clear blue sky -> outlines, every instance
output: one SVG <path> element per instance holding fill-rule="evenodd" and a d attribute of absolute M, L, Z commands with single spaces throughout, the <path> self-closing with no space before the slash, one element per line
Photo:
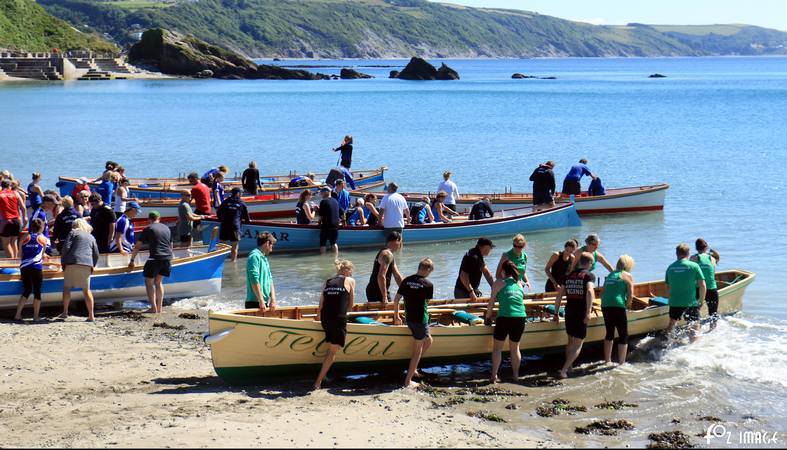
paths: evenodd
<path fill-rule="evenodd" d="M 787 31 L 787 0 L 659 0 L 655 1 L 639 0 L 451 0 L 440 2 L 480 7 L 495 7 L 527 10 L 567 19 L 584 21 L 599 24 L 622 24 L 633 22 L 656 24 L 699 24 L 744 23 Z"/>

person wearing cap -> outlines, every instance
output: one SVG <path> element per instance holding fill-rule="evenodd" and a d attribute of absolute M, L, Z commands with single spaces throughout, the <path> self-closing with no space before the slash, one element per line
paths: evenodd
<path fill-rule="evenodd" d="M 80 177 L 77 181 L 75 186 L 71 192 L 71 197 L 76 199 L 82 191 L 86 191 L 90 194 L 89 179 L 86 177 Z"/>
<path fill-rule="evenodd" d="M 244 221 L 249 222 L 250 218 L 246 204 L 241 200 L 241 189 L 235 186 L 231 191 L 231 195 L 217 208 L 217 216 L 220 222 L 220 232 L 219 236 L 221 241 L 229 241 L 232 247 L 231 256 L 231 261 L 236 261 L 238 253 L 238 246 L 240 238 L 241 223 Z"/>
<path fill-rule="evenodd" d="M 125 212 L 121 213 L 115 224 L 115 232 L 114 239 L 110 247 L 110 252 L 126 255 L 132 251 L 135 243 L 135 235 L 133 221 L 136 216 L 143 211 L 139 203 L 135 201 L 130 201 L 125 206 Z"/>
<path fill-rule="evenodd" d="M 92 233 L 96 240 L 100 253 L 109 253 L 111 244 L 113 240 L 115 229 L 115 225 L 117 218 L 111 207 L 104 202 L 101 195 L 94 192 L 89 196 L 89 203 L 91 207 L 90 216 L 90 223 L 93 229 Z"/>
<path fill-rule="evenodd" d="M 459 274 L 455 283 L 454 294 L 455 299 L 469 299 L 475 303 L 482 294 L 479 288 L 482 276 L 485 278 L 491 288 L 494 284 L 494 280 L 491 273 L 486 264 L 484 258 L 490 254 L 494 246 L 490 239 L 483 237 L 478 239 L 476 246 L 468 251 L 464 256 L 461 263 Z"/>
<path fill-rule="evenodd" d="M 191 192 L 187 190 L 183 190 L 181 193 L 181 200 L 178 207 L 178 219 L 176 228 L 179 240 L 181 246 L 189 247 L 192 246 L 194 226 L 195 222 L 199 221 L 206 216 L 195 214 L 194 213 L 191 207 Z"/>
<path fill-rule="evenodd" d="M 322 199 L 318 207 L 318 212 L 320 216 L 320 250 L 321 254 L 325 253 L 326 243 L 330 243 L 334 254 L 338 254 L 338 247 L 337 243 L 338 237 L 338 228 L 340 224 L 340 209 L 339 204 L 336 199 L 331 196 L 331 189 L 324 187 L 319 190 Z"/>
<path fill-rule="evenodd" d="M 141 248 L 142 244 L 147 244 L 149 248 L 149 257 L 144 265 L 143 272 L 148 300 L 151 306 L 147 313 L 158 313 L 162 312 L 164 295 L 163 278 L 171 275 L 171 262 L 173 258 L 173 253 L 170 228 L 160 222 L 160 213 L 156 211 L 151 211 L 148 216 L 150 224 L 143 230 L 139 240 L 135 244 L 130 256 L 129 268 L 135 268 L 135 259 Z"/>
<path fill-rule="evenodd" d="M 550 160 L 545 163 L 540 165 L 531 175 L 529 180 L 533 182 L 533 204 L 537 207 L 549 207 L 554 206 L 554 196 L 556 192 L 556 184 L 553 170 L 555 166 L 554 162 Z"/>
<path fill-rule="evenodd" d="M 459 198 L 459 193 L 457 185 L 452 181 L 450 179 L 452 172 L 450 171 L 446 171 L 443 173 L 444 181 L 438 184 L 437 192 L 444 192 L 446 195 L 444 205 L 450 209 L 455 212 L 456 210 L 456 203 Z"/>

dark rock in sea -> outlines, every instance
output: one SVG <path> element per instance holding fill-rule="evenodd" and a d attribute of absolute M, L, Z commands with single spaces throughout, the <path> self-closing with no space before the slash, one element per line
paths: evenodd
<path fill-rule="evenodd" d="M 274 65 L 259 65 L 255 74 L 250 74 L 247 78 L 260 79 L 298 80 L 325 80 L 330 79 L 330 76 L 324 74 L 311 72 L 304 70 L 297 70 L 289 69 Z"/>
<path fill-rule="evenodd" d="M 413 57 L 404 69 L 398 73 L 397 78 L 407 80 L 459 80 L 459 74 L 454 70 L 443 63 L 439 69 L 437 69 L 423 58 Z M 392 76 L 394 71 L 390 72 Z"/>
<path fill-rule="evenodd" d="M 398 78 L 400 74 L 400 72 L 396 70 L 391 70 L 389 74 L 389 78 L 393 79 L 394 78 Z"/>
<path fill-rule="evenodd" d="M 459 80 L 460 78 L 458 72 L 448 66 L 443 62 L 440 67 L 437 71 L 436 80 Z"/>
<path fill-rule="evenodd" d="M 691 448 L 695 447 L 690 441 L 687 435 L 680 431 L 673 431 L 669 432 L 652 433 L 648 435 L 648 439 L 652 442 L 646 448 L 659 449 L 674 449 Z"/>
<path fill-rule="evenodd" d="M 547 77 L 542 77 L 539 79 L 546 80 L 555 80 L 558 78 L 554 76 L 549 76 Z"/>
<path fill-rule="evenodd" d="M 211 78 L 214 76 L 214 72 L 212 70 L 206 69 L 201 71 L 196 74 L 195 75 L 196 78 Z"/>
<path fill-rule="evenodd" d="M 660 73 L 654 73 L 656 74 L 652 74 L 647 78 L 666 78 L 667 76 Z"/>
<path fill-rule="evenodd" d="M 513 79 L 529 79 L 536 78 L 535 76 L 522 74 L 523 73 L 515 73 L 510 77 Z"/>
<path fill-rule="evenodd" d="M 346 68 L 342 68 L 340 72 L 340 79 L 365 79 L 374 78 L 373 76 L 355 71 L 356 70 Z"/>

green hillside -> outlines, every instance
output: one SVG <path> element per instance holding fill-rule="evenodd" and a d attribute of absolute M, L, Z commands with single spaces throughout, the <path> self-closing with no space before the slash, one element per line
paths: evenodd
<path fill-rule="evenodd" d="M 616 26 L 595 26 L 524 11 L 467 7 L 416 0 L 200 0 L 196 1 L 158 0 L 38 0 L 49 12 L 81 26 L 86 25 L 99 32 L 111 34 L 119 43 L 133 42 L 133 33 L 145 28 L 161 27 L 191 34 L 201 39 L 256 57 L 272 57 L 373 58 L 421 56 L 426 57 L 517 57 L 540 56 L 653 56 L 784 53 L 787 33 L 775 32 L 767 36 L 744 28 L 733 34 L 688 34 L 683 30 L 664 30 L 644 25 Z M 741 45 L 747 38 L 755 41 Z"/>
<path fill-rule="evenodd" d="M 79 49 L 92 49 L 102 51 L 117 51 L 117 47 L 94 35 L 80 32 L 64 21 L 52 16 L 32 0 L 0 0 L 0 48 L 33 51 L 49 51 L 53 48 L 58 48 L 62 50 Z"/>

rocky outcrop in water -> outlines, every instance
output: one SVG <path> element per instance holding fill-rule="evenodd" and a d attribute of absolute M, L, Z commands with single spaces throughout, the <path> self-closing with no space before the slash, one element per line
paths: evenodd
<path fill-rule="evenodd" d="M 666 78 L 667 76 L 663 74 L 659 73 L 654 73 L 656 74 L 652 74 L 647 78 Z"/>
<path fill-rule="evenodd" d="M 459 80 L 459 74 L 454 70 L 443 63 L 439 69 L 438 69 L 422 58 L 417 57 L 413 57 L 404 69 L 398 74 L 397 78 L 407 80 Z"/>
<path fill-rule="evenodd" d="M 391 70 L 389 74 L 389 78 L 391 79 L 398 78 L 400 74 L 400 72 L 396 70 Z"/>
<path fill-rule="evenodd" d="M 358 72 L 356 70 L 347 68 L 342 68 L 340 72 L 340 79 L 369 79 L 374 77 L 370 75 Z"/>

